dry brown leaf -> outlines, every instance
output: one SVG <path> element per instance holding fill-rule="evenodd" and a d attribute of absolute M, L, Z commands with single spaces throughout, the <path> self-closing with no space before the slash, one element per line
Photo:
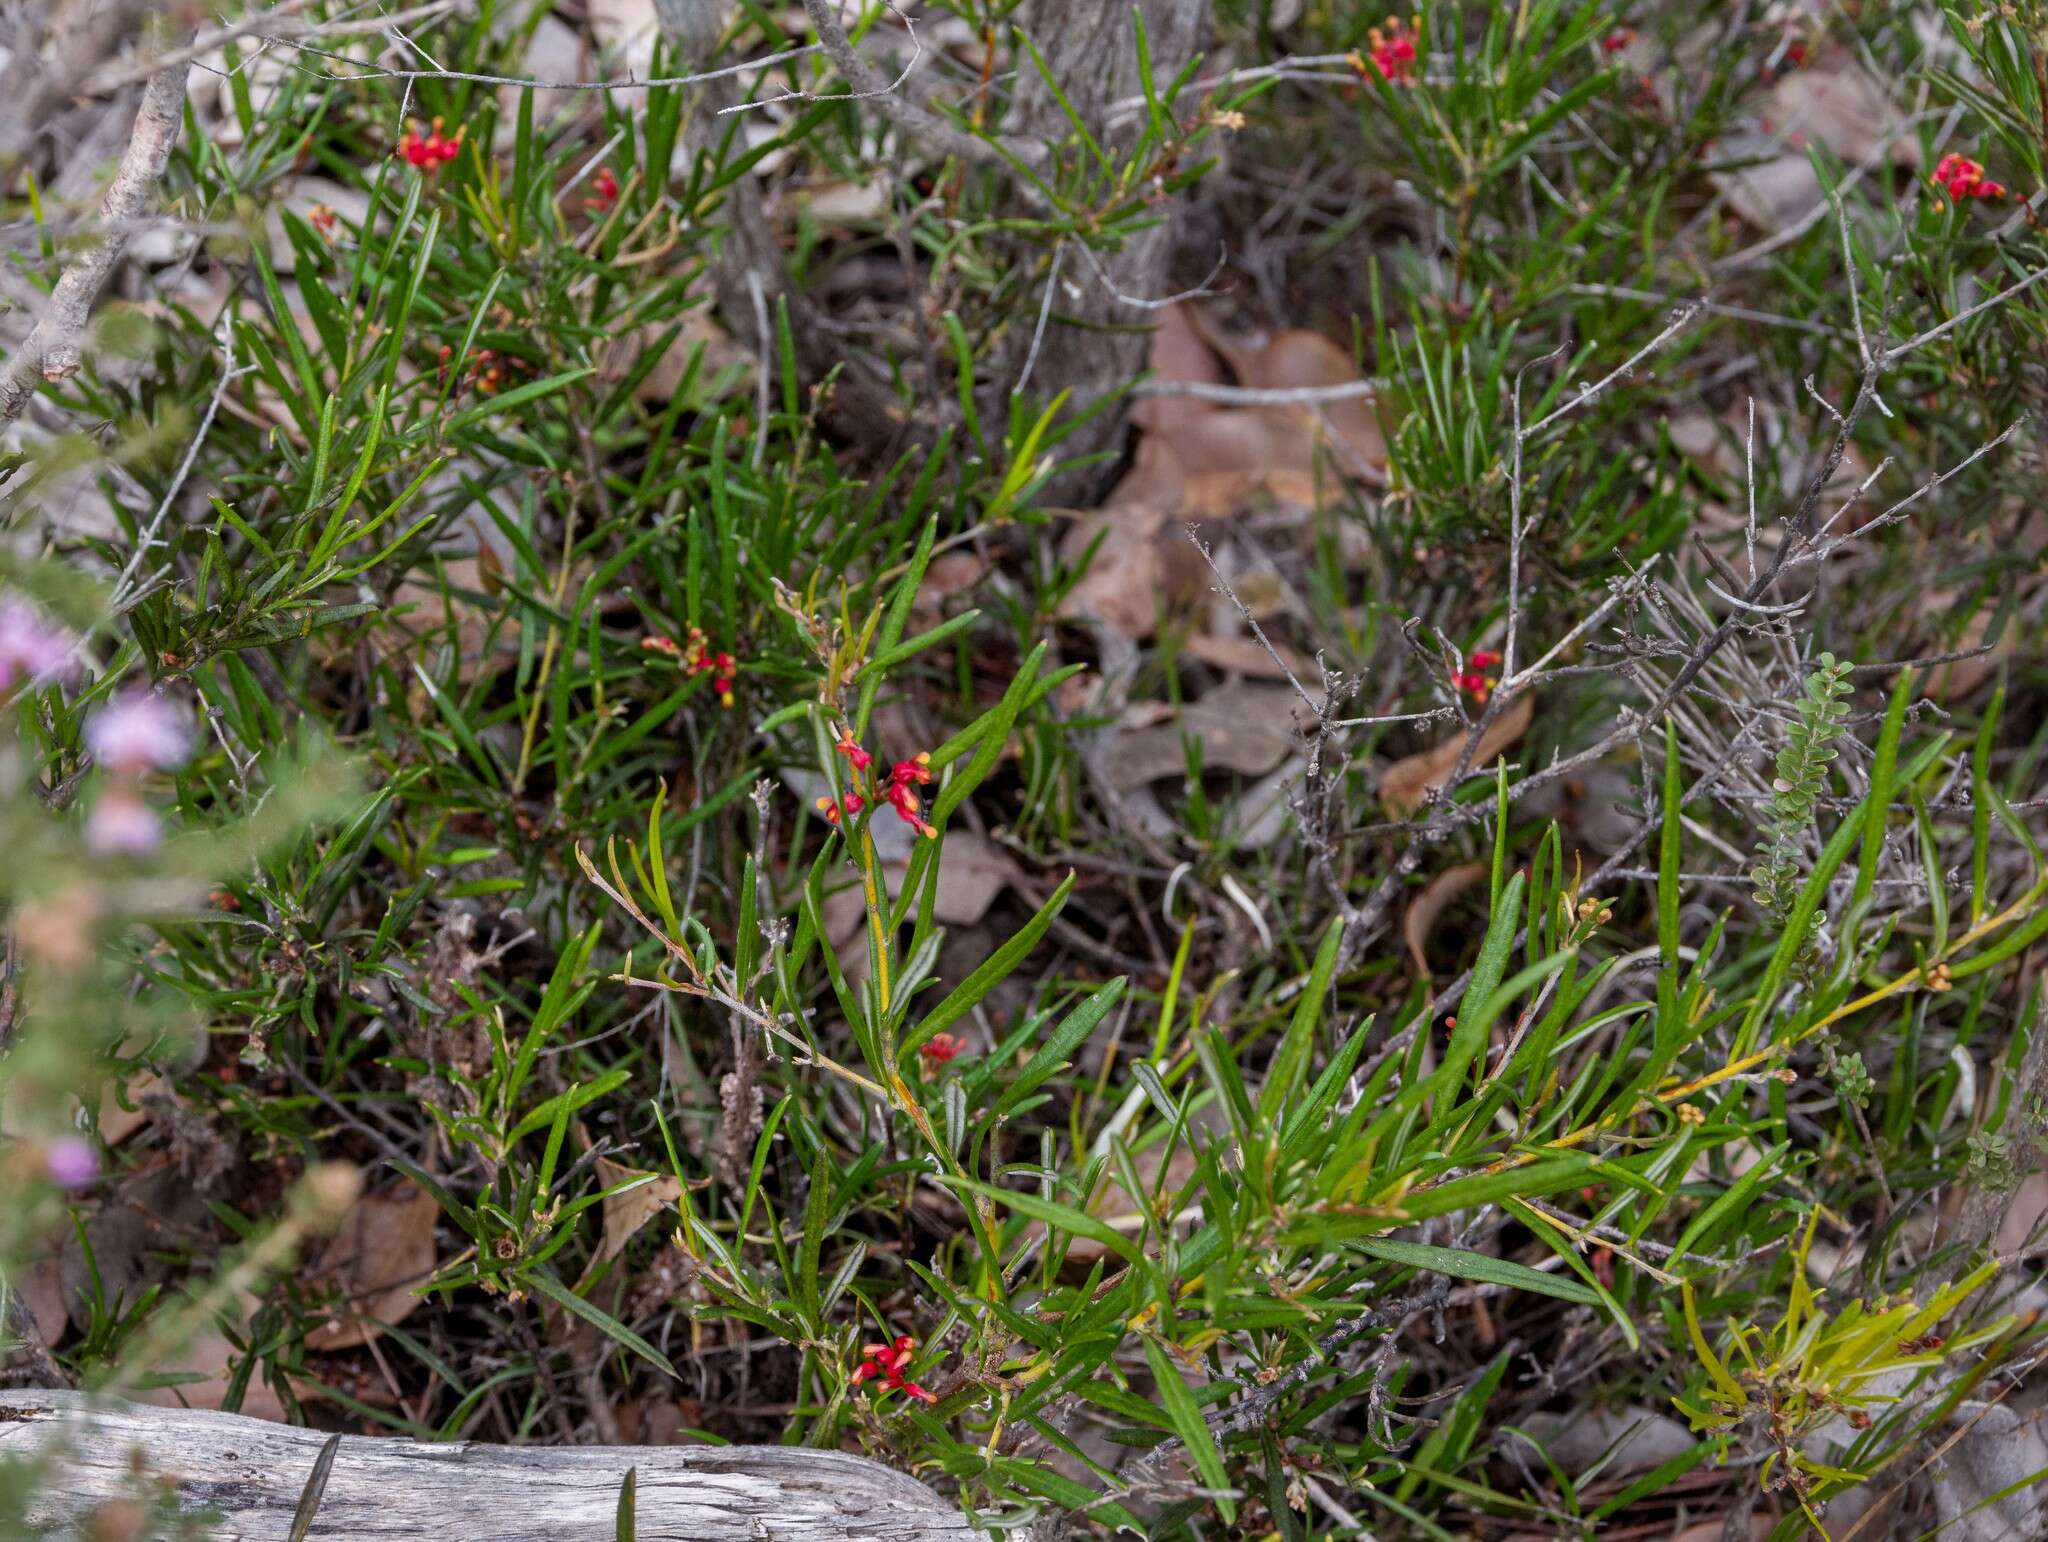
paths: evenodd
<path fill-rule="evenodd" d="M 930 562 L 912 605 L 911 626 L 912 632 L 922 632 L 940 623 L 948 614 L 947 600 L 970 592 L 988 572 L 989 564 L 979 553 L 959 550 L 942 553 Z"/>
<path fill-rule="evenodd" d="M 168 1408 L 221 1409 L 232 1387 L 232 1370 L 242 1355 L 219 1328 L 210 1323 L 196 1333 L 189 1343 L 146 1369 L 155 1376 L 179 1375 L 197 1378 L 128 1393 L 134 1401 Z M 237 1411 L 246 1416 L 280 1422 L 287 1418 L 282 1402 L 259 1368 L 250 1373 Z M 239 1317 L 244 1324 L 261 1303 L 246 1290 L 238 1297 Z M 245 1345 L 248 1341 L 247 1331 L 240 1332 Z"/>
<path fill-rule="evenodd" d="M 1062 562 L 1077 563 L 1094 547 L 1087 570 L 1062 599 L 1059 613 L 1068 619 L 1093 619 L 1134 640 L 1149 636 L 1155 627 L 1164 589 L 1164 567 L 1157 540 L 1169 520 L 1167 510 L 1142 504 L 1126 504 L 1085 516 L 1071 527 L 1061 547 Z"/>
<path fill-rule="evenodd" d="M 1145 1191 L 1145 1201 L 1156 1191 L 1170 1197 L 1185 1187 L 1196 1171 L 1197 1161 L 1186 1141 L 1177 1142 L 1171 1160 L 1165 1163 L 1164 1184 L 1159 1181 L 1165 1144 L 1156 1141 L 1133 1155 L 1132 1165 Z M 1106 1181 L 1087 1206 L 1088 1213 L 1122 1233 L 1133 1234 L 1142 1228 L 1145 1218 L 1139 1202 L 1126 1189 L 1113 1163 Z M 1072 1239 L 1065 1257 L 1066 1273 L 1084 1272 L 1109 1255 L 1104 1244 L 1087 1238 Z M 1199 1190 L 1195 1199 L 1175 1219 L 1185 1219 L 1200 1212 Z M 1034 1222 L 1034 1230 L 1043 1224 Z"/>
<path fill-rule="evenodd" d="M 1235 336 L 1196 313 L 1194 323 L 1208 343 L 1227 361 L 1243 386 L 1261 389 L 1303 389 L 1355 384 L 1361 379 L 1347 351 L 1319 333 L 1303 329 L 1288 329 L 1247 337 Z M 1313 450 L 1327 441 L 1346 473 L 1377 486 L 1386 484 L 1387 455 L 1384 433 L 1373 397 L 1359 395 L 1307 405 L 1252 409 L 1267 418 L 1274 434 L 1308 446 L 1306 453 L 1296 452 L 1277 468 L 1293 479 L 1305 479 L 1313 470 Z"/>
<path fill-rule="evenodd" d="M 1490 865 L 1484 862 L 1472 862 L 1455 866 L 1435 876 L 1408 906 L 1403 923 L 1404 942 L 1420 976 L 1426 981 L 1431 977 L 1426 951 L 1427 943 L 1443 913 L 1456 898 L 1489 875 Z"/>
<path fill-rule="evenodd" d="M 672 325 L 680 328 L 665 350 L 634 389 L 635 400 L 648 406 L 666 406 L 680 389 L 694 354 L 701 345 L 703 357 L 696 371 L 694 389 L 710 400 L 713 394 L 707 389 L 729 370 L 744 370 L 729 382 L 727 390 L 741 389 L 754 364 L 754 357 L 718 325 L 708 305 L 691 306 L 669 323 L 650 323 L 616 336 L 601 356 L 600 379 L 608 383 L 624 379 L 632 372 L 647 349 L 657 345 Z"/>
<path fill-rule="evenodd" d="M 972 588 L 988 571 L 988 562 L 977 553 L 963 550 L 943 553 L 929 562 L 913 606 L 913 612 L 936 616 L 941 612 L 945 600 Z"/>
<path fill-rule="evenodd" d="M 1461 730 L 1431 749 L 1399 760 L 1387 768 L 1380 778 L 1379 789 L 1383 801 L 1397 813 L 1406 816 L 1420 806 L 1431 789 L 1443 784 L 1457 767 L 1470 734 Z M 1533 700 L 1526 694 L 1512 703 L 1485 731 L 1469 763 L 1473 770 L 1483 769 L 1525 733 L 1533 717 Z"/>
<path fill-rule="evenodd" d="M 1003 848 L 971 830 L 960 830 L 947 833 L 941 848 L 939 878 L 932 908 L 935 919 L 945 926 L 972 926 L 981 921 L 1004 890 L 1024 876 L 1021 868 Z M 866 913 L 864 895 L 857 884 L 829 893 L 821 908 L 825 936 L 840 958 L 842 971 L 850 982 L 865 978 L 869 960 L 864 932 Z M 899 893 L 908 871 L 908 857 L 884 856 L 882 870 L 891 893 Z"/>
<path fill-rule="evenodd" d="M 182 1353 L 172 1356 L 153 1370 L 158 1374 L 196 1375 L 199 1379 L 146 1389 L 132 1394 L 133 1400 L 163 1407 L 221 1410 L 232 1384 L 232 1369 L 241 1354 L 219 1331 L 207 1330 Z M 280 1398 L 258 1370 L 250 1375 L 237 1411 L 248 1417 L 284 1422 L 287 1416 Z"/>
<path fill-rule="evenodd" d="M 55 1347 L 61 1340 L 68 1325 L 68 1312 L 59 1257 L 53 1254 L 32 1260 L 25 1265 L 14 1284 L 45 1348 Z"/>
<path fill-rule="evenodd" d="M 1965 699 L 1994 677 L 2014 650 L 2013 629 L 2008 627 L 1986 652 L 1972 657 L 1947 662 L 1928 669 L 1921 690 L 1936 703 L 1951 704 Z M 1940 649 L 1945 652 L 1983 646 L 1996 614 L 1980 609 L 1965 625 L 1954 643 Z M 1952 590 L 1930 593 L 1926 613 L 1934 616 L 1947 609 L 1957 598 Z"/>
<path fill-rule="evenodd" d="M 1199 593 L 1205 582 L 1206 567 L 1179 527 L 1188 505 L 1187 480 L 1176 454 L 1163 435 L 1142 436 L 1130 471 L 1112 492 L 1101 510 L 1079 516 L 1060 545 L 1061 562 L 1076 566 L 1100 538 L 1088 569 L 1063 600 L 1059 614 L 1066 619 L 1097 621 L 1135 640 L 1151 636 L 1162 604 Z"/>
<path fill-rule="evenodd" d="M 1302 329 L 1286 329 L 1273 334 L 1256 357 L 1247 361 L 1242 374 L 1247 385 L 1276 389 L 1314 388 L 1355 384 L 1360 378 L 1348 352 L 1320 334 Z M 1360 396 L 1322 402 L 1314 408 L 1279 408 L 1326 431 L 1346 473 L 1376 484 L 1385 484 L 1387 455 L 1385 439 L 1373 398 Z"/>
<path fill-rule="evenodd" d="M 949 833 L 943 842 L 934 906 L 935 919 L 946 925 L 971 925 L 981 920 L 1001 893 L 1023 875 L 1020 868 L 1004 849 L 971 830 Z"/>
<path fill-rule="evenodd" d="M 359 1346 L 381 1335 L 384 1328 L 401 1322 L 422 1304 L 414 1289 L 430 1277 L 439 1261 L 434 1236 L 440 1208 L 433 1196 L 408 1181 L 385 1194 L 364 1194 L 326 1248 L 309 1280 L 337 1288 L 343 1297 L 337 1320 L 318 1326 L 305 1336 L 306 1349 L 323 1352 Z"/>
<path fill-rule="evenodd" d="M 1312 689 L 1322 676 L 1314 662 L 1284 644 L 1274 642 L 1270 649 L 1255 637 L 1220 636 L 1198 633 L 1187 637 L 1178 645 L 1181 654 L 1216 668 L 1260 679 L 1284 679 L 1289 670 L 1304 684 Z"/>
<path fill-rule="evenodd" d="M 2048 1174 L 2032 1173 L 2023 1178 L 2013 1192 L 2002 1214 L 1992 1246 L 2000 1256 L 2020 1255 L 2034 1256 L 2048 1249 L 2048 1228 L 2044 1228 L 2044 1222 L 2048 1222 Z"/>
<path fill-rule="evenodd" d="M 888 210 L 891 183 L 879 177 L 866 182 L 830 181 L 799 195 L 797 205 L 813 219 L 822 224 L 870 223 L 881 218 Z"/>
<path fill-rule="evenodd" d="M 1234 680 L 1155 724 L 1122 732 L 1116 738 L 1107 769 L 1118 787 L 1128 789 L 1184 772 L 1187 762 L 1185 739 L 1200 739 L 1204 769 L 1261 775 L 1277 766 L 1296 747 L 1295 712 L 1306 711 L 1293 688 Z"/>
<path fill-rule="evenodd" d="M 649 1180 L 623 1192 L 607 1195 L 602 1202 L 603 1235 L 601 1245 L 590 1267 L 593 1271 L 618 1256 L 643 1227 L 680 1199 L 681 1185 L 673 1174 L 646 1173 L 600 1157 L 596 1164 L 601 1185 L 606 1189 L 643 1177 Z"/>
<path fill-rule="evenodd" d="M 1917 167 L 1920 154 L 1915 136 L 1901 132 L 1903 117 L 1876 80 L 1845 52 L 1779 75 L 1764 98 L 1756 133 L 1729 136 L 1722 146 L 1729 158 L 1757 156 L 1756 163 L 1711 177 L 1738 215 L 1761 230 L 1776 233 L 1811 215 L 1825 199 L 1808 154 L 1808 146 L 1818 143 L 1849 167 L 1882 161 Z"/>
<path fill-rule="evenodd" d="M 1224 384 L 1226 375 L 1186 303 L 1177 303 L 1162 310 L 1148 350 L 1148 367 L 1160 381 L 1182 384 Z M 1171 433 L 1217 410 L 1215 404 L 1189 397 L 1158 396 L 1141 398 L 1131 409 L 1130 421 L 1148 432 Z"/>

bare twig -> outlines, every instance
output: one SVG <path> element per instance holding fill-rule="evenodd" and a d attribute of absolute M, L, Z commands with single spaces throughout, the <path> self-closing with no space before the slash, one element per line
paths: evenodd
<path fill-rule="evenodd" d="M 250 372 L 254 365 L 235 368 L 232 321 L 224 320 L 221 329 L 222 369 L 199 425 L 170 483 L 150 520 L 141 532 L 134 551 L 116 579 L 108 609 L 118 612 L 133 595 L 136 577 L 149 552 L 159 544 L 157 538 L 207 436 L 229 385 L 237 378 Z"/>
<path fill-rule="evenodd" d="M 79 369 L 89 313 L 127 241 L 124 235 L 107 233 L 81 253 L 60 276 L 41 318 L 0 373 L 0 424 L 17 419 L 42 383 L 65 380 Z M 144 93 L 127 151 L 101 204 L 102 221 L 110 226 L 135 220 L 164 170 L 181 127 L 188 67 L 180 64 L 152 76 Z"/>
<path fill-rule="evenodd" d="M 851 89 L 844 99 L 871 101 L 879 113 L 937 150 L 973 164 L 996 167 L 1010 167 L 1013 157 L 1027 162 L 1045 159 L 1045 147 L 1016 143 L 1008 154 L 992 142 L 969 134 L 898 92 L 916 65 L 923 49 L 906 17 L 913 55 L 896 81 L 883 83 L 853 49 L 838 13 L 837 0 L 804 0 L 804 9 L 826 52 Z"/>

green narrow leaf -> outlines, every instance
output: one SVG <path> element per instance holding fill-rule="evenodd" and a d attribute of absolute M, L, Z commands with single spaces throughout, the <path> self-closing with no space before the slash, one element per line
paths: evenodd
<path fill-rule="evenodd" d="M 1098 989 L 1072 1010 L 1031 1058 L 996 1104 L 993 1112 L 997 1118 L 1012 1109 L 1030 1093 L 1063 1068 L 1069 1055 L 1086 1040 L 1123 994 L 1127 982 L 1125 977 L 1119 976 Z"/>
<path fill-rule="evenodd" d="M 1328 925 L 1287 1033 L 1269 1068 L 1257 1108 L 1259 1123 L 1269 1131 L 1277 1127 L 1283 1112 L 1291 1105 L 1309 1062 L 1312 1042 L 1346 930 L 1342 916 L 1337 916 Z"/>
<path fill-rule="evenodd" d="M 615 1542 L 635 1542 L 637 1527 L 637 1467 L 629 1467 L 621 1486 L 615 1517 Z"/>
<path fill-rule="evenodd" d="M 1872 893 L 1886 828 L 1885 812 L 1890 802 L 1903 717 L 1910 696 L 1913 674 L 1910 667 L 1902 670 L 1892 696 L 1881 731 L 1870 775 L 1869 798 L 1874 813 L 1865 820 L 1856 881 L 1848 907 L 1853 916 Z"/>
<path fill-rule="evenodd" d="M 1599 1294 L 1579 1280 L 1559 1277 L 1516 1262 L 1467 1251 L 1374 1237 L 1354 1244 L 1360 1251 L 1386 1262 L 1454 1277 L 1538 1293 L 1585 1305 L 1599 1305 Z"/>
<path fill-rule="evenodd" d="M 628 1327 L 577 1294 L 546 1269 L 537 1269 L 523 1276 L 523 1280 L 543 1295 L 592 1326 L 619 1345 L 642 1358 L 672 1378 L 677 1374 L 674 1367 L 665 1356 Z"/>
<path fill-rule="evenodd" d="M 1147 1336 L 1143 1344 L 1165 1410 L 1190 1455 L 1205 1487 L 1220 1490 L 1230 1487 L 1222 1459 L 1211 1432 L 1178 1367 L 1156 1339 Z M 1229 1498 L 1218 1498 L 1216 1504 L 1227 1524 L 1235 1521 L 1235 1504 Z"/>
<path fill-rule="evenodd" d="M 324 1442 L 300 1497 L 288 1535 L 288 1542 L 305 1542 L 322 1500 L 336 1459 L 342 1436 L 337 1431 Z"/>
<path fill-rule="evenodd" d="M 1657 1036 L 1660 1046 L 1675 1039 L 1683 1031 L 1678 1019 L 1678 981 L 1680 970 L 1680 947 L 1682 792 L 1681 767 L 1674 719 L 1666 715 L 1666 751 L 1662 795 L 1657 912 L 1660 965 L 1657 981 Z"/>
<path fill-rule="evenodd" d="M 971 1010 L 1024 961 L 1064 905 L 1074 886 L 1075 876 L 1071 871 L 1033 917 L 929 1012 L 903 1040 L 902 1051 L 909 1054 Z"/>

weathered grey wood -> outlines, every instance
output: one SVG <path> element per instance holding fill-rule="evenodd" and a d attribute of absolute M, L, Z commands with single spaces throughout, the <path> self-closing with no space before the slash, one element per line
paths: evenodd
<path fill-rule="evenodd" d="M 637 1537 L 680 1542 L 803 1542 L 853 1538 L 897 1542 L 978 1535 L 957 1509 L 918 1481 L 880 1463 L 844 1453 L 772 1447 L 531 1448 L 344 1436 L 308 1540 L 400 1537 L 431 1542 L 610 1542 L 622 1482 L 629 1468 L 637 1469 Z M 43 1488 L 30 1519 L 39 1526 L 58 1526 L 77 1519 L 101 1500 L 134 1495 L 132 1461 L 140 1451 L 148 1470 L 175 1484 L 182 1504 L 220 1516 L 210 1535 L 242 1542 L 282 1542 L 327 1434 L 235 1415 L 120 1403 L 91 1407 L 79 1393 L 0 1390 L 0 1452 L 13 1457 L 62 1446 L 61 1468 Z"/>

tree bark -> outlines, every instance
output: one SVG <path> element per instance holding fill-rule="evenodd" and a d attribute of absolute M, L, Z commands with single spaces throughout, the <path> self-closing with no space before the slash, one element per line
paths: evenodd
<path fill-rule="evenodd" d="M 635 1535 L 645 1542 L 825 1542 L 830 1539 L 912 1542 L 979 1535 L 959 1511 L 911 1476 L 847 1453 L 778 1447 L 532 1448 L 342 1436 L 308 1536 L 314 1538 L 402 1537 L 423 1542 L 555 1542 L 613 1537 L 621 1489 L 629 1469 L 636 1473 Z M 137 1471 L 170 1487 L 182 1511 L 219 1517 L 205 1534 L 249 1542 L 284 1542 L 327 1434 L 225 1413 L 112 1403 L 94 1407 L 80 1394 L 62 1392 L 0 1391 L 0 1454 L 16 1457 L 55 1452 L 56 1470 L 39 1485 L 27 1518 L 38 1527 L 75 1524 L 102 1503 L 132 1501 L 148 1492 Z"/>
<path fill-rule="evenodd" d="M 1142 11 L 1155 81 L 1163 88 L 1207 41 L 1209 0 L 1031 0 L 1020 19 L 1068 102 L 1113 157 L 1127 150 L 1143 133 L 1144 113 L 1115 111 L 1117 104 L 1143 94 L 1132 9 Z M 1029 291 L 1039 306 L 1021 307 L 1013 316 L 995 380 L 997 424 L 1007 417 L 1007 398 L 1030 360 L 1028 394 L 1042 401 L 1068 389 L 1071 409 L 1085 408 L 1124 386 L 1144 367 L 1155 312 L 1119 298 L 1086 261 L 1070 250 L 1060 267 L 1043 337 L 1036 337 L 1043 288 Z M 1168 291 L 1175 237 L 1174 211 L 1168 203 L 1155 223 L 1096 260 L 1122 294 L 1143 300 Z M 1016 110 L 1012 126 L 1022 135 L 1060 141 L 1073 132 L 1064 112 L 1024 50 L 1018 49 Z M 1112 412 L 1092 420 L 1061 445 L 1063 455 L 1079 455 L 1109 448 L 1121 439 L 1125 414 Z M 1020 250 L 1019 261 L 1043 259 L 1043 248 Z"/>

